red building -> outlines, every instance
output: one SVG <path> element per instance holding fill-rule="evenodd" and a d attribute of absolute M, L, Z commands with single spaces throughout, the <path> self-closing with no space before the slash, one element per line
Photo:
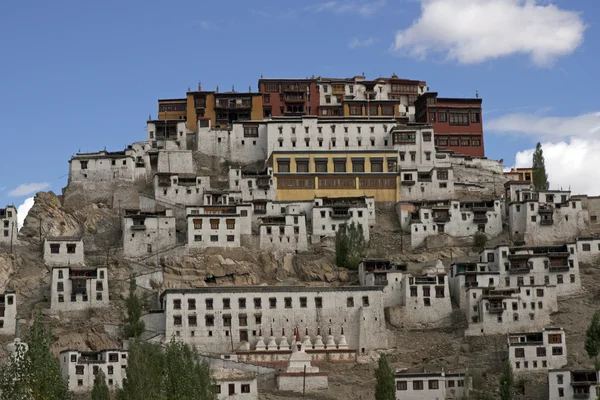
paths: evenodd
<path fill-rule="evenodd" d="M 318 87 L 316 79 L 265 79 L 261 78 L 259 81 L 259 90 L 263 95 L 263 117 L 267 118 L 279 116 L 288 116 L 317 115 L 319 103 L 319 96 Z"/>
<path fill-rule="evenodd" d="M 439 98 L 436 92 L 428 92 L 418 97 L 415 103 L 415 121 L 429 124 L 434 127 L 436 146 L 453 151 L 460 154 L 476 157 L 485 157 L 483 132 L 482 111 L 482 98 Z"/>

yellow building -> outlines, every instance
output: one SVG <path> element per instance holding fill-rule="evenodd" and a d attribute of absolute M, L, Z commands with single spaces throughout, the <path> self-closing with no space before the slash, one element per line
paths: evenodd
<path fill-rule="evenodd" d="M 525 181 L 532 182 L 533 170 L 532 168 L 511 168 L 511 170 L 507 172 L 504 172 L 504 174 L 509 180 L 518 181 Z"/>
<path fill-rule="evenodd" d="M 358 151 L 331 151 L 283 152 L 274 151 L 269 158 L 269 164 L 273 167 L 277 201 L 292 201 L 311 200 L 315 197 L 344 197 L 373 196 L 376 202 L 396 202 L 400 200 L 398 166 L 398 152 L 386 150 Z"/>
<path fill-rule="evenodd" d="M 158 100 L 158 120 L 186 120 L 188 132 L 197 132 L 197 125 L 208 126 L 209 122 L 212 128 L 225 128 L 235 121 L 254 120 L 263 120 L 263 98 L 261 93 L 251 92 L 228 92 L 220 93 L 212 91 L 187 92 L 185 99 L 164 99 Z"/>

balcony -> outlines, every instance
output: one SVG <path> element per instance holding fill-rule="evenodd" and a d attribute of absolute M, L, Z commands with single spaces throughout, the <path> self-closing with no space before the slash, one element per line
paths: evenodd
<path fill-rule="evenodd" d="M 415 185 L 415 181 L 413 180 L 404 180 L 406 181 L 402 181 L 401 184 L 403 186 L 411 186 Z"/>
<path fill-rule="evenodd" d="M 438 216 L 434 216 L 433 218 L 433 221 L 436 222 L 444 223 L 449 221 L 450 219 L 451 218 L 447 215 L 442 215 Z"/>
<path fill-rule="evenodd" d="M 286 96 L 284 101 L 287 103 L 305 103 L 306 100 L 301 96 L 301 97 L 290 96 Z"/>
<path fill-rule="evenodd" d="M 540 221 L 540 225 L 553 225 L 553 219 L 543 219 L 541 220 Z"/>
<path fill-rule="evenodd" d="M 504 312 L 504 308 L 501 306 L 491 306 L 488 311 L 493 314 L 500 314 Z"/>
<path fill-rule="evenodd" d="M 474 281 L 472 282 L 465 282 L 465 287 L 467 288 L 478 287 L 478 282 Z"/>
<path fill-rule="evenodd" d="M 589 392 L 587 393 L 574 393 L 573 396 L 574 399 L 588 399 L 590 398 L 590 394 Z"/>
<path fill-rule="evenodd" d="M 494 207 L 482 206 L 473 206 L 471 210 L 474 212 L 483 212 L 494 211 Z"/>
<path fill-rule="evenodd" d="M 508 274 L 526 274 L 530 272 L 530 268 L 526 266 L 519 266 L 517 267 L 509 268 L 508 272 L 510 273 Z"/>
<path fill-rule="evenodd" d="M 476 216 L 473 218 L 473 222 L 475 223 L 482 224 L 486 224 L 488 222 L 488 218 L 486 217 Z"/>
<path fill-rule="evenodd" d="M 557 265 L 553 266 L 550 266 L 549 268 L 550 272 L 568 272 L 570 269 L 571 268 L 567 265 Z"/>
<path fill-rule="evenodd" d="M 257 180 L 257 187 L 260 189 L 269 189 L 270 187 L 270 185 L 269 180 Z"/>
<path fill-rule="evenodd" d="M 306 92 L 307 88 L 307 86 L 305 85 L 296 85 L 292 84 L 290 85 L 282 85 L 282 91 L 285 92 Z"/>
<path fill-rule="evenodd" d="M 136 231 L 142 231 L 146 230 L 146 225 L 142 224 L 140 225 L 133 225 L 131 226 L 131 230 Z"/>
<path fill-rule="evenodd" d="M 554 210 L 553 206 L 549 205 L 539 206 L 538 213 L 541 214 L 551 214 L 555 211 Z"/>

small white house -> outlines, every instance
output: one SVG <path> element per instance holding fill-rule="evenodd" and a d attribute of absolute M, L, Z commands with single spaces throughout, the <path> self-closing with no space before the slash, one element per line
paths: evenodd
<path fill-rule="evenodd" d="M 16 293 L 13 291 L 6 291 L 2 294 L 0 294 L 0 335 L 15 335 L 16 327 L 17 312 L 17 308 Z"/>
<path fill-rule="evenodd" d="M 6 243 L 8 244 L 17 240 L 18 229 L 17 208 L 11 205 L 4 208 L 0 208 L 0 222 L 2 230 L 0 234 L 0 243 Z"/>
<path fill-rule="evenodd" d="M 129 152 L 125 151 L 109 152 L 104 150 L 99 152 L 89 153 L 78 153 L 69 160 L 69 183 L 77 182 L 92 185 L 104 182 L 129 181 L 134 181 L 136 174 L 136 158 Z"/>
<path fill-rule="evenodd" d="M 600 382 L 597 371 L 590 369 L 579 370 L 559 369 L 555 369 L 548 372 L 548 380 L 549 400 L 565 400 L 592 399 L 597 397 L 600 391 L 598 384 Z"/>
<path fill-rule="evenodd" d="M 299 207 L 291 205 L 286 207 L 286 211 L 285 215 L 281 216 L 261 217 L 259 229 L 260 235 L 260 248 L 264 250 L 295 252 L 307 251 L 308 245 L 308 240 L 306 228 L 306 218 L 305 214 L 300 212 Z"/>
<path fill-rule="evenodd" d="M 153 149 L 162 150 L 187 150 L 187 130 L 185 121 L 177 120 L 149 120 L 147 123 L 147 135 L 148 141 Z"/>
<path fill-rule="evenodd" d="M 467 397 L 471 389 L 471 381 L 468 375 L 464 372 L 452 373 L 441 370 L 431 371 L 424 368 L 419 368 L 411 369 L 406 368 L 397 370 L 395 374 L 396 392 L 396 399 L 401 400 L 425 400 L 458 399 Z"/>
<path fill-rule="evenodd" d="M 500 273 L 496 271 L 491 271 L 487 264 L 483 263 L 453 263 L 451 267 L 450 288 L 451 296 L 462 310 L 466 310 L 467 304 L 466 294 L 468 289 L 472 287 L 498 287 L 502 286 L 502 282 L 500 278 Z"/>
<path fill-rule="evenodd" d="M 51 310 L 56 311 L 73 311 L 93 308 L 106 307 L 109 303 L 109 299 L 108 276 L 106 267 L 95 268 L 81 267 L 55 267 L 52 269 L 51 292 Z"/>
<path fill-rule="evenodd" d="M 127 356 L 128 354 L 127 350 L 119 349 L 107 349 L 95 352 L 84 352 L 68 349 L 60 352 L 59 357 L 62 375 L 68 380 L 69 391 L 76 393 L 90 392 L 93 388 L 95 376 L 101 371 L 104 373 L 108 387 L 111 390 L 122 388 L 123 381 L 126 377 Z"/>
<path fill-rule="evenodd" d="M 197 176 L 194 174 L 187 174 L 161 173 L 157 173 L 154 178 L 154 191 L 155 199 L 160 203 L 171 204 L 188 205 L 201 204 L 204 197 L 204 191 L 210 188 L 210 177 L 206 176 Z"/>
<path fill-rule="evenodd" d="M 163 212 L 142 212 L 139 210 L 126 210 L 123 222 L 123 250 L 126 257 L 134 258 L 151 256 L 157 252 L 167 250 L 176 246 L 176 220 L 172 210 L 166 210 Z"/>
<path fill-rule="evenodd" d="M 276 191 L 273 182 L 273 169 L 269 168 L 265 171 L 247 171 L 237 168 L 230 168 L 228 176 L 229 178 L 229 189 L 235 191 L 241 191 L 241 201 L 244 202 L 251 203 L 255 201 L 272 201 L 276 199 Z"/>
<path fill-rule="evenodd" d="M 223 368 L 215 368 L 210 370 L 215 382 L 215 390 L 218 400 L 232 399 L 249 400 L 258 400 L 258 392 L 257 379 L 255 374 L 237 369 Z"/>
<path fill-rule="evenodd" d="M 240 247 L 242 244 L 242 238 L 251 235 L 252 223 L 252 204 L 235 204 L 233 205 L 216 205 L 190 206 L 186 208 L 188 244 L 188 249 L 200 249 L 210 247 Z"/>
<path fill-rule="evenodd" d="M 324 197 L 322 198 L 315 198 L 312 213 L 313 235 L 321 238 L 335 236 L 341 226 L 347 226 L 353 223 L 358 226 L 361 226 L 365 240 L 369 241 L 369 229 L 375 222 L 375 210 L 373 197 L 360 197 L 330 198 Z"/>
<path fill-rule="evenodd" d="M 394 264 L 390 260 L 386 259 L 368 258 L 360 261 L 358 275 L 360 285 L 365 286 L 383 286 L 384 307 L 401 306 L 404 300 L 402 288 L 402 284 L 407 272 L 407 266 Z"/>
<path fill-rule="evenodd" d="M 47 237 L 44 242 L 44 262 L 48 265 L 52 266 L 61 265 L 80 265 L 84 263 L 84 250 L 83 241 L 78 237 Z"/>
<path fill-rule="evenodd" d="M 518 373 L 523 372 L 537 372 L 550 369 L 556 369 L 564 367 L 567 363 L 567 357 L 566 336 L 563 328 L 546 328 L 540 331 L 521 333 L 508 333 L 508 344 L 509 360 L 514 371 Z"/>
<path fill-rule="evenodd" d="M 599 259 L 600 253 L 600 236 L 581 236 L 576 239 L 576 245 L 578 258 L 580 262 L 591 263 Z"/>

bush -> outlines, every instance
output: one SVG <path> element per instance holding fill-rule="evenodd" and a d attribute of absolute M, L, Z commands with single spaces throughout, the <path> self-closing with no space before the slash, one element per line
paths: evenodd
<path fill-rule="evenodd" d="M 477 250 L 482 250 L 486 246 L 488 239 L 487 235 L 485 233 L 481 232 L 477 232 L 473 237 L 473 248 Z"/>
<path fill-rule="evenodd" d="M 345 227 L 340 227 L 336 234 L 335 246 L 336 254 L 336 266 L 346 268 L 352 270 L 358 269 L 361 259 L 364 255 L 366 248 L 366 241 L 365 241 L 361 225 L 353 222 L 351 224 Z"/>

